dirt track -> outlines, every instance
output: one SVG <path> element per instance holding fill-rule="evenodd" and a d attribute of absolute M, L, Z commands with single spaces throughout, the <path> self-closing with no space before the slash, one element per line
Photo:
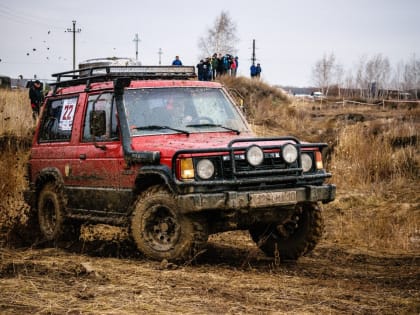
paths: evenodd
<path fill-rule="evenodd" d="M 5 314 L 167 314 L 383 314 L 418 314 L 420 310 L 420 257 L 413 254 L 393 256 L 375 255 L 345 248 L 322 242 L 310 256 L 301 258 L 297 264 L 280 264 L 262 255 L 245 232 L 233 232 L 218 235 L 211 238 L 206 252 L 193 264 L 179 266 L 164 262 L 151 262 L 139 256 L 133 257 L 130 246 L 119 246 L 100 242 L 87 244 L 81 249 L 0 249 L 1 260 L 0 269 L 0 313 Z"/>

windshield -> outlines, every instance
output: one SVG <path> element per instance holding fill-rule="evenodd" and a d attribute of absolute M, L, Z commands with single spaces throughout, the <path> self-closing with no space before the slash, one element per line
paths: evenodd
<path fill-rule="evenodd" d="M 244 131 L 248 131 L 248 127 L 232 102 L 227 98 L 222 89 L 195 87 L 185 87 L 181 88 L 153 88 L 131 89 L 125 91 L 124 96 L 124 101 L 126 113 L 130 130 L 132 136 L 168 133 L 184 133 L 233 131 L 239 133 Z"/>

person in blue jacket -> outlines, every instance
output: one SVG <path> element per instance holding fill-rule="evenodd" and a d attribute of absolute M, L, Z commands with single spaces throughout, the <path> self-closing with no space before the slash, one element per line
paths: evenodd
<path fill-rule="evenodd" d="M 250 68 L 250 72 L 251 78 L 255 78 L 257 73 L 257 72 L 255 64 L 252 64 Z"/>
<path fill-rule="evenodd" d="M 172 65 L 177 66 L 182 66 L 182 63 L 180 59 L 179 60 L 179 56 L 176 56 L 174 62 L 173 60 Z"/>

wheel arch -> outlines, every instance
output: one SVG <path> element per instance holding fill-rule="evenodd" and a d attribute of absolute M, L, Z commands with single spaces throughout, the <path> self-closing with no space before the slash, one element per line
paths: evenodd
<path fill-rule="evenodd" d="M 162 165 L 158 166 L 146 166 L 141 168 L 136 178 L 135 183 L 135 188 L 134 192 L 136 196 L 137 195 L 151 187 L 151 186 L 162 185 L 168 188 L 171 193 L 176 193 L 177 189 L 172 177 L 169 167 Z"/>
<path fill-rule="evenodd" d="M 38 201 L 38 197 L 40 192 L 45 185 L 53 182 L 60 187 L 64 187 L 64 181 L 62 177 L 61 172 L 56 168 L 46 168 L 42 170 L 41 170 L 35 181 L 36 196 L 35 204 L 37 205 Z"/>

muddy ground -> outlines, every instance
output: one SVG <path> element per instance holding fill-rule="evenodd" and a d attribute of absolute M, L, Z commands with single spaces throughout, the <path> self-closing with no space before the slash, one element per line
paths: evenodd
<path fill-rule="evenodd" d="M 164 262 L 152 262 L 135 253 L 130 243 L 91 242 L 67 244 L 68 248 L 0 248 L 0 314 L 6 314 L 420 314 L 420 256 L 415 251 L 402 255 L 387 255 L 334 244 L 324 239 L 311 254 L 293 264 L 276 261 L 265 257 L 257 248 L 246 232 L 228 232 L 211 237 L 205 253 L 193 264 L 177 265 Z"/>

